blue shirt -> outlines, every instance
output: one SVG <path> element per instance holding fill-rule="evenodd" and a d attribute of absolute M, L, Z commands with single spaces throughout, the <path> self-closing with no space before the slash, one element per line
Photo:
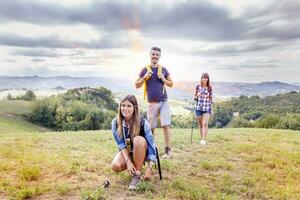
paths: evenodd
<path fill-rule="evenodd" d="M 146 159 L 151 161 L 156 162 L 156 151 L 155 146 L 156 146 L 154 141 L 150 125 L 148 121 L 146 120 L 144 120 L 144 137 L 147 143 L 147 146 Z M 125 122 L 123 121 L 122 123 L 123 133 L 127 134 L 125 135 L 124 135 L 120 138 L 117 131 L 117 118 L 114 118 L 112 121 L 112 129 L 111 129 L 115 140 L 118 146 L 119 151 L 121 151 L 123 149 L 127 148 L 127 146 L 124 137 L 126 138 L 127 135 L 129 135 L 129 133 L 126 133 L 124 129 L 129 130 L 126 126 Z"/>
<path fill-rule="evenodd" d="M 147 88 L 147 97 L 148 101 L 164 101 L 168 99 L 167 94 L 167 92 L 161 79 L 158 78 L 158 67 L 154 68 L 155 67 L 151 67 L 153 73 L 150 79 L 148 80 L 146 84 Z M 162 73 L 166 79 L 169 75 L 169 74 L 168 70 L 164 67 L 162 67 Z M 139 76 L 141 79 L 147 72 L 147 70 L 145 66 L 140 73 Z"/>

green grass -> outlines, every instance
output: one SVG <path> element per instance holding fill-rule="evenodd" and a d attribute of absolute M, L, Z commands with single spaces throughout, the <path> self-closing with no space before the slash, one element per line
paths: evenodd
<path fill-rule="evenodd" d="M 43 132 L 51 130 L 46 128 L 36 125 L 35 125 L 23 119 L 20 115 L 23 114 L 30 113 L 32 109 L 32 102 L 28 101 L 18 100 L 4 100 L 0 101 L 0 133 L 3 134 L 19 134 L 37 132 Z M 2 135 L 0 135 L 1 139 Z"/>
<path fill-rule="evenodd" d="M 49 131 L 49 129 L 36 125 L 21 119 L 21 118 L 14 116 L 1 116 L 0 114 L 0 139 L 4 136 L 1 134 L 12 134 L 12 135 L 25 133 L 40 132 Z"/>
<path fill-rule="evenodd" d="M 0 103 L 0 114 L 18 114 L 22 114 L 31 112 L 32 108 L 32 103 L 31 101 L 17 100 L 1 100 Z"/>
<path fill-rule="evenodd" d="M 88 197 L 92 199 L 188 199 L 300 199 L 300 132 L 295 131 L 264 129 L 214 129 L 209 132 L 208 146 L 203 147 L 198 144 L 198 137 L 194 132 L 193 143 L 190 143 L 190 129 L 172 129 L 173 143 L 172 149 L 174 157 L 170 160 L 161 160 L 164 179 L 160 182 L 156 168 L 154 179 L 150 182 L 143 182 L 139 187 L 137 192 L 131 192 L 127 190 L 130 180 L 126 172 L 116 174 L 110 168 L 110 163 L 117 151 L 115 144 L 110 131 L 72 132 L 64 132 L 60 133 L 52 132 L 39 133 L 35 132 L 9 133 L 1 133 L 0 164 L 0 199 L 19 199 L 32 198 L 45 199 L 66 198 L 83 199 Z M 161 129 L 158 129 L 156 139 L 160 152 L 163 152 L 163 137 Z M 101 188 L 104 180 L 110 180 L 110 188 Z"/>
<path fill-rule="evenodd" d="M 191 112 L 185 108 L 187 107 L 191 108 L 192 106 L 189 102 L 177 100 L 169 100 L 169 104 L 173 115 L 181 115 L 188 114 Z M 138 102 L 139 106 L 142 110 L 146 110 L 147 105 L 146 101 L 145 101 L 143 96 L 136 95 Z"/>

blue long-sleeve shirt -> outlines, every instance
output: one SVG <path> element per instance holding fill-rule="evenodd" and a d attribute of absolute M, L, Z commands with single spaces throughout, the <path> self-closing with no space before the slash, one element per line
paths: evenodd
<path fill-rule="evenodd" d="M 147 143 L 147 146 L 146 159 L 151 161 L 156 162 L 156 150 L 155 146 L 156 146 L 154 141 L 153 136 L 150 125 L 147 120 L 144 120 L 144 137 Z M 119 137 L 119 135 L 117 131 L 117 118 L 114 118 L 112 121 L 112 127 L 111 129 L 116 142 L 118 146 L 119 151 L 121 151 L 123 149 L 127 148 L 127 146 L 124 138 L 126 138 L 126 136 L 122 135 L 122 137 Z M 128 130 L 124 121 L 122 123 L 123 133 L 126 134 L 125 132 L 125 128 Z"/>

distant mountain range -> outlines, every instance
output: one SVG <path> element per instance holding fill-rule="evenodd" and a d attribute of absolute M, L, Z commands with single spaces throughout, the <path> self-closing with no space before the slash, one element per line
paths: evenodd
<path fill-rule="evenodd" d="M 25 77 L 9 76 L 0 76 L 0 90 L 15 89 L 49 90 L 59 90 L 83 87 L 87 86 L 92 87 L 98 87 L 102 86 L 111 90 L 115 93 L 119 93 L 123 94 L 130 93 L 134 94 L 135 93 L 142 94 L 142 89 L 136 90 L 133 82 L 126 79 L 122 79 L 102 77 L 77 77 L 63 76 L 51 77 L 29 76 Z M 253 95 L 258 95 L 262 97 L 272 95 L 294 91 L 300 91 L 300 83 L 295 83 L 291 84 L 276 81 L 272 82 L 250 83 L 219 82 L 212 82 L 213 92 L 216 97 L 236 97 L 242 95 L 250 96 Z M 188 99 L 192 98 L 196 86 L 199 82 L 187 81 L 180 81 L 174 83 L 174 88 L 168 90 L 169 98 L 176 99 Z"/>

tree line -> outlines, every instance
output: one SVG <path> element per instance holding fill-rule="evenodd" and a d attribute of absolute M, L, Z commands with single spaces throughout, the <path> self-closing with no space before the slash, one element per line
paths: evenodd
<path fill-rule="evenodd" d="M 17 98 L 19 99 L 30 100 L 34 100 L 33 108 L 31 113 L 24 116 L 32 122 L 60 131 L 73 130 L 86 130 L 111 129 L 111 121 L 116 115 L 118 105 L 115 100 L 115 98 L 111 91 L 103 87 L 96 88 L 83 87 L 69 90 L 64 94 L 36 100 L 35 94 L 30 90 L 25 93 L 26 94 Z M 218 102 L 213 105 L 213 115 L 210 120 L 209 125 L 210 128 L 239 127 L 264 128 L 271 128 L 300 130 L 300 92 L 290 92 L 285 94 L 278 94 L 274 96 L 269 96 L 262 98 L 258 96 L 241 96 L 237 98 L 232 98 L 228 101 Z M 176 128 L 185 128 L 198 127 L 193 108 L 185 108 L 191 110 L 190 114 L 172 116 L 172 126 Z"/>
<path fill-rule="evenodd" d="M 209 123 L 209 127 L 219 128 L 228 127 L 235 127 L 270 128 L 300 130 L 300 92 L 293 91 L 285 94 L 278 94 L 274 96 L 269 96 L 262 98 L 258 96 L 252 96 L 248 97 L 243 95 L 237 98 L 232 98 L 231 100 L 222 102 L 215 103 L 213 107 L 213 115 Z M 189 128 L 195 123 L 195 116 L 192 112 L 188 115 L 174 116 L 172 122 L 174 127 Z"/>
<path fill-rule="evenodd" d="M 95 89 L 96 88 L 83 87 L 85 88 L 80 88 L 69 90 L 64 94 L 59 95 L 37 100 L 34 102 L 32 112 L 26 116 L 30 121 L 59 131 L 74 130 L 88 130 L 109 129 L 111 126 L 111 120 L 115 117 L 118 105 L 115 101 L 111 91 L 103 87 Z"/>

